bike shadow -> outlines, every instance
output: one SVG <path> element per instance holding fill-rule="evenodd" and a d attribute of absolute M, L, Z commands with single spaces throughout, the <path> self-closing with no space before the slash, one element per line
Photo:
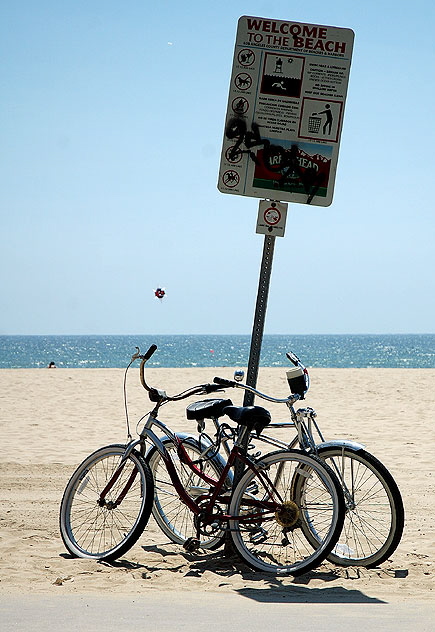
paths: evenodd
<path fill-rule="evenodd" d="M 215 575 L 217 579 L 221 579 L 220 586 L 225 585 L 225 580 L 229 580 L 234 576 L 239 576 L 246 582 L 259 584 L 255 586 L 238 588 L 232 587 L 233 592 L 249 599 L 262 603 L 364 603 L 381 604 L 387 602 L 375 597 L 371 597 L 356 589 L 348 589 L 342 586 L 309 587 L 309 583 L 320 580 L 324 585 L 342 578 L 341 574 L 333 569 L 329 570 L 316 569 L 297 577 L 288 576 L 281 578 L 248 568 L 236 555 L 224 555 L 222 551 L 202 553 L 190 553 L 183 551 L 172 551 L 155 545 L 141 547 L 145 552 L 158 554 L 165 558 L 177 557 L 186 560 L 183 564 L 176 564 L 169 569 L 165 565 L 165 570 L 173 570 L 179 572 L 183 566 L 187 569 L 183 574 L 187 577 L 201 577 L 206 571 Z M 353 574 L 349 571 L 346 576 L 350 580 L 359 578 L 359 570 L 354 567 Z M 147 566 L 147 571 L 164 570 L 159 565 L 153 567 Z"/>
<path fill-rule="evenodd" d="M 371 597 L 356 589 L 348 589 L 343 587 L 311 588 L 307 588 L 294 584 L 284 586 L 278 581 L 276 584 L 261 588 L 243 588 L 234 590 L 240 595 L 261 603 L 313 603 L 343 604 L 347 603 L 356 604 L 384 604 L 387 602 L 375 597 Z M 316 579 L 320 579 L 317 575 Z"/>

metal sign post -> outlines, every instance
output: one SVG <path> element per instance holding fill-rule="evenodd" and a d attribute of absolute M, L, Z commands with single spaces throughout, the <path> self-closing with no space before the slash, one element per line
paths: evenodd
<path fill-rule="evenodd" d="M 353 47 L 354 32 L 350 29 L 249 16 L 243 16 L 238 20 L 217 189 L 223 193 L 255 197 L 275 197 L 286 201 L 327 207 L 332 201 Z M 265 234 L 264 246 L 251 344 L 247 381 L 248 385 L 255 387 L 257 378 L 272 264 L 275 236 L 284 236 L 286 203 L 266 200 L 260 202 L 257 232 Z M 255 399 L 247 392 L 244 399 L 246 406 Z"/>
<path fill-rule="evenodd" d="M 261 350 L 272 268 L 275 241 L 276 235 L 284 235 L 287 204 L 265 201 L 260 201 L 257 228 L 256 232 L 265 234 L 254 318 L 251 340 L 246 382 L 249 386 L 256 387 L 259 367 Z M 243 475 L 244 465 L 241 461 L 237 460 L 234 468 L 233 491 Z M 243 406 L 253 406 L 255 395 L 245 390 Z M 234 552 L 229 533 L 226 538 L 225 555 L 230 558 Z M 248 433 L 244 439 L 242 448 L 247 449 L 249 441 Z"/>
<path fill-rule="evenodd" d="M 260 201 L 257 228 L 256 232 L 265 234 L 262 258 L 254 317 L 246 382 L 249 386 L 256 387 L 259 367 L 261 350 L 268 298 L 274 251 L 275 239 L 277 235 L 283 236 L 285 231 L 285 223 L 287 212 L 287 204 L 266 200 Z M 236 486 L 242 475 L 244 468 L 243 462 L 237 461 L 235 465 L 233 486 Z M 255 395 L 245 390 L 243 406 L 253 406 Z M 246 435 L 243 448 L 247 448 L 250 436 Z"/>
<path fill-rule="evenodd" d="M 252 333 L 246 383 L 255 388 L 257 380 L 265 320 L 273 259 L 275 240 L 276 236 L 284 237 L 288 205 L 277 201 L 261 200 L 259 204 L 259 208 L 256 232 L 265 235 L 261 265 Z M 253 393 L 245 392 L 244 406 L 253 405 L 254 397 Z"/>
<path fill-rule="evenodd" d="M 353 46 L 354 32 L 350 29 L 249 16 L 242 16 L 238 22 L 217 188 L 223 193 L 260 198 L 276 197 L 285 201 L 326 207 L 332 203 Z M 260 202 L 256 233 L 265 234 L 246 383 L 252 387 L 256 387 L 276 236 L 284 236 L 287 204 L 265 199 Z M 240 479 L 244 465 L 236 462 L 233 489 Z M 244 406 L 253 405 L 254 394 L 245 392 Z"/>
<path fill-rule="evenodd" d="M 249 386 L 256 387 L 265 319 L 273 259 L 275 240 L 275 236 L 271 235 L 265 235 L 264 240 L 263 253 L 260 271 L 256 305 L 252 333 L 249 359 L 246 382 Z M 245 392 L 243 405 L 248 406 L 252 405 L 254 401 L 254 395 L 246 390 Z"/>

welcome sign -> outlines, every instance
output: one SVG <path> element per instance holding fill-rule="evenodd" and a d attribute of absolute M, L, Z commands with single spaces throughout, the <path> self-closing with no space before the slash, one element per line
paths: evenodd
<path fill-rule="evenodd" d="M 239 19 L 236 39 L 220 165 L 218 187 L 221 192 L 240 195 L 324 206 L 330 205 L 332 201 L 353 47 L 354 33 L 349 29 L 244 16 Z"/>

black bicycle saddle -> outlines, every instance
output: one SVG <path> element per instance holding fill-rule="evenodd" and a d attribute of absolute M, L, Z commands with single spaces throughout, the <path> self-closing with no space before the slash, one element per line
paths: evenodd
<path fill-rule="evenodd" d="M 234 421 L 239 424 L 247 427 L 251 432 L 255 430 L 258 437 L 262 431 L 271 421 L 271 416 L 269 411 L 262 407 L 258 406 L 243 406 L 241 407 L 230 405 L 224 408 L 223 413 L 230 417 Z"/>
<path fill-rule="evenodd" d="M 186 413 L 187 419 L 199 421 L 208 418 L 218 418 L 224 415 L 223 409 L 232 405 L 232 401 L 229 399 L 208 399 L 195 402 L 188 405 L 186 409 Z"/>

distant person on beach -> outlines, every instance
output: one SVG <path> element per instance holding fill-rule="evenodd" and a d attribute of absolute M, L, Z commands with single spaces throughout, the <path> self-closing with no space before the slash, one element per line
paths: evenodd
<path fill-rule="evenodd" d="M 57 368 L 54 362 L 52 361 L 51 361 L 48 366 L 47 368 L 51 369 L 53 368 Z"/>

